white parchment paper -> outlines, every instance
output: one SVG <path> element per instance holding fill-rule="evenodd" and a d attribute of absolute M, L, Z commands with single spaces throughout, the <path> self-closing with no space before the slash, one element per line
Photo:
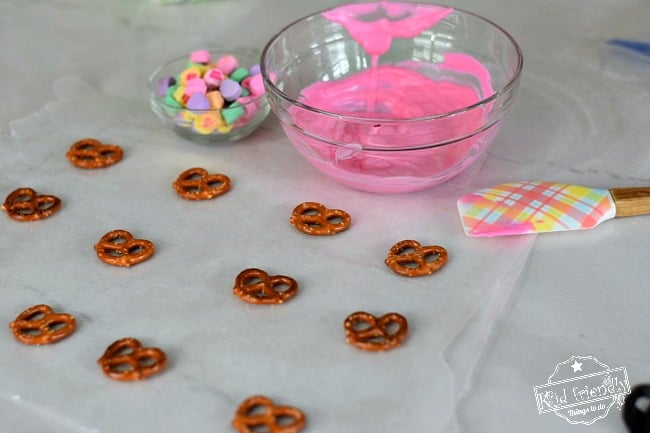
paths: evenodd
<path fill-rule="evenodd" d="M 451 422 L 452 408 L 500 312 L 498 298 L 513 287 L 533 238 L 477 240 L 464 237 L 454 204 L 460 189 L 452 184 L 412 195 L 379 195 L 353 191 L 318 174 L 291 148 L 272 118 L 246 142 L 211 147 L 183 141 L 159 125 L 145 106 L 101 94 L 76 77 L 65 77 L 54 84 L 58 100 L 12 124 L 13 137 L 5 143 L 1 187 L 5 192 L 24 185 L 62 198 L 61 212 L 41 222 L 19 223 L 4 217 L 0 222 L 4 236 L 0 257 L 5 269 L 2 319 L 7 323 L 23 309 L 42 302 L 77 316 L 79 330 L 67 340 L 45 347 L 24 347 L 7 332 L 0 336 L 2 398 L 16 410 L 68 431 L 126 431 L 140 416 L 148 419 L 146 428 L 158 432 L 177 432 L 190 424 L 200 431 L 219 424 L 225 430 L 238 403 L 250 395 L 261 393 L 302 408 L 309 416 L 310 432 L 353 431 L 359 423 L 374 431 L 435 430 Z M 96 362 L 110 342 L 130 335 L 168 352 L 170 366 L 163 374 L 140 383 L 117 383 L 105 377 Z M 346 316 L 360 309 L 379 315 L 395 310 L 408 318 L 411 332 L 405 346 L 388 353 L 365 353 L 345 343 L 342 325 Z M 300 284 L 300 295 L 283 306 L 250 306 L 231 294 L 236 275 L 247 267 L 259 267 L 272 274 L 292 275 Z M 404 238 L 446 247 L 451 255 L 447 266 L 432 276 L 410 279 L 393 274 L 382 262 L 391 246 Z M 128 269 L 111 267 L 99 261 L 92 247 L 103 234 L 118 227 L 155 243 L 157 253 L 148 261 Z M 296 231 L 288 222 L 293 207 L 304 201 L 315 201 L 350 212 L 354 223 L 348 231 L 332 237 L 310 237 Z M 170 185 L 183 170 L 197 165 L 232 177 L 231 192 L 207 203 L 180 200 Z M 84 136 L 123 146 L 126 157 L 117 165 L 97 171 L 79 170 L 64 157 L 70 145 Z"/>

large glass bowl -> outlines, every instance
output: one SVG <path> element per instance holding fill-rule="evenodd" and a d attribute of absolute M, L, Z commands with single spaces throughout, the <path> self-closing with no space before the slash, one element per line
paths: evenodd
<path fill-rule="evenodd" d="M 287 136 L 297 150 L 316 168 L 337 181 L 361 190 L 386 193 L 406 192 L 424 189 L 448 180 L 470 166 L 492 142 L 516 95 L 523 63 L 522 53 L 514 38 L 498 25 L 473 13 L 432 4 L 378 2 L 361 4 L 368 12 L 353 18 L 361 22 L 382 22 L 394 28 L 409 28 L 409 12 L 416 8 L 420 11 L 446 9 L 444 19 L 422 30 L 415 36 L 394 38 L 387 51 L 378 57 L 370 55 L 343 25 L 328 18 L 336 8 L 312 14 L 288 25 L 270 40 L 263 51 L 261 65 L 267 97 Z M 390 107 L 359 106 L 359 100 L 353 100 L 341 110 L 333 110 L 322 98 L 317 104 L 305 95 L 305 90 L 323 84 L 334 85 L 376 67 L 396 67 L 425 76 L 442 89 L 449 85 L 463 87 L 476 94 L 473 102 L 440 112 L 422 111 L 421 102 L 413 103 L 412 115 L 391 118 Z M 442 93 L 431 95 L 431 100 L 448 97 Z M 370 77 L 367 86 L 374 86 Z M 401 85 L 400 78 L 392 84 Z M 410 103 L 405 95 L 404 103 Z"/>

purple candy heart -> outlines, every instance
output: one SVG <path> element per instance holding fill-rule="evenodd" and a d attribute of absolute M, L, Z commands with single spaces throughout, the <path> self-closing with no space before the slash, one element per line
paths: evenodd
<path fill-rule="evenodd" d="M 261 73 L 261 68 L 259 64 L 255 64 L 257 65 L 253 65 L 249 70 L 249 73 L 251 76 L 256 75 Z"/>
<path fill-rule="evenodd" d="M 242 87 L 235 81 L 230 79 L 226 79 L 220 84 L 219 90 L 225 100 L 229 101 L 233 101 L 237 99 L 241 95 L 242 91 Z"/>
<path fill-rule="evenodd" d="M 211 107 L 209 101 L 205 95 L 198 92 L 191 95 L 186 104 L 186 107 L 191 110 L 207 110 Z"/>
<path fill-rule="evenodd" d="M 168 88 L 176 84 L 176 81 L 174 77 L 170 76 L 164 76 L 159 79 L 157 89 L 159 96 L 165 96 L 167 92 Z"/>

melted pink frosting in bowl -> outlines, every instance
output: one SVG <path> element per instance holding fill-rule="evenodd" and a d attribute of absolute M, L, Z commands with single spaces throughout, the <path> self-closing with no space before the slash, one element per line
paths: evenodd
<path fill-rule="evenodd" d="M 352 37 L 356 41 L 364 48 L 367 53 L 376 56 L 384 55 L 390 48 L 393 38 L 410 38 L 416 36 L 437 23 L 453 12 L 452 8 L 402 3 L 393 3 L 384 1 L 377 3 L 363 3 L 346 5 L 324 12 L 324 17 L 345 27 Z M 383 16 L 375 15 L 376 19 L 370 21 L 363 18 L 372 16 L 383 11 Z"/>
<path fill-rule="evenodd" d="M 400 38 L 432 37 L 428 31 L 455 11 L 451 8 L 426 4 L 378 2 L 346 5 L 321 13 L 323 18 L 341 26 L 370 57 L 370 65 L 366 69 L 317 82 L 302 88 L 297 103 L 287 111 L 292 122 L 281 122 L 286 134 L 304 157 L 318 169 L 341 183 L 363 190 L 384 193 L 415 191 L 438 184 L 461 172 L 477 158 L 496 135 L 500 123 L 486 121 L 492 106 L 490 98 L 494 94 L 490 72 L 479 60 L 465 53 L 451 52 L 440 53 L 435 62 L 408 59 L 391 62 L 390 51 L 394 40 Z"/>

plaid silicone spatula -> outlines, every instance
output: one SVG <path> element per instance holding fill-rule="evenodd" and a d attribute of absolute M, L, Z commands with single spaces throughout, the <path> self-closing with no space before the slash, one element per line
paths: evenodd
<path fill-rule="evenodd" d="M 604 221 L 616 217 L 650 214 L 650 187 L 641 187 L 602 189 L 582 186 L 547 182 L 516 182 L 499 185 L 462 196 L 457 203 L 465 233 L 471 237 L 509 235 L 585 229 L 592 228 Z"/>

